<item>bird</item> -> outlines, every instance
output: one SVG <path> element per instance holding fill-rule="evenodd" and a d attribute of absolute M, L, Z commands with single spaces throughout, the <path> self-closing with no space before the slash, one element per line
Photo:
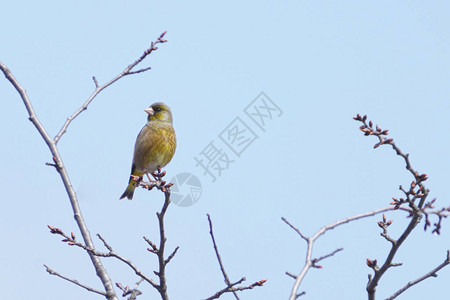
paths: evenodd
<path fill-rule="evenodd" d="M 131 169 L 131 173 L 128 185 L 120 199 L 126 198 L 132 200 L 136 185 L 136 177 L 140 177 L 146 174 L 154 172 L 159 168 L 166 166 L 170 162 L 174 155 L 177 146 L 171 110 L 167 105 L 161 102 L 156 102 L 144 110 L 148 115 L 146 124 L 141 130 L 138 135 L 135 143 L 134 152 Z"/>

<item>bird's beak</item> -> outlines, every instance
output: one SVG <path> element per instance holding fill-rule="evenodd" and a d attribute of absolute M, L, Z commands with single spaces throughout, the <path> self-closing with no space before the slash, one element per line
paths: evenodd
<path fill-rule="evenodd" d="M 151 116 L 152 114 L 153 116 L 155 112 L 154 111 L 152 107 L 149 107 L 144 110 L 147 114 Z"/>

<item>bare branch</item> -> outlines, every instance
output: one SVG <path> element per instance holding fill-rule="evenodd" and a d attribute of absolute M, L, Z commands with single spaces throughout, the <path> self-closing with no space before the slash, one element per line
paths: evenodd
<path fill-rule="evenodd" d="M 175 255 L 179 248 L 178 246 L 165 260 L 164 254 L 166 239 L 164 228 L 164 217 L 170 202 L 170 189 L 172 183 L 167 184 L 162 178 L 165 176 L 165 172 L 161 172 L 161 168 L 158 168 L 157 172 L 151 174 L 155 177 L 156 181 L 149 183 L 143 182 L 139 179 L 139 186 L 150 190 L 155 187 L 165 194 L 165 200 L 160 212 L 156 213 L 159 221 L 160 237 L 160 241 L 159 248 L 147 238 L 144 236 L 144 240 L 152 247 L 147 249 L 158 256 L 159 270 L 154 272 L 159 278 L 159 285 L 141 271 L 138 268 L 132 261 L 125 258 L 114 251 L 113 249 L 99 233 L 97 235 L 109 252 L 106 253 L 97 251 L 95 249 L 77 241 L 73 232 L 70 236 L 66 234 L 60 229 L 48 225 L 49 229 L 52 234 L 57 234 L 64 237 L 62 241 L 71 246 L 76 246 L 85 250 L 89 253 L 97 257 L 113 257 L 127 264 L 136 274 L 155 288 L 160 293 L 162 300 L 168 300 L 167 287 L 165 273 L 166 266 Z M 137 297 L 140 292 L 136 291 L 131 297 L 133 299 Z M 121 287 L 117 283 L 116 285 L 121 289 L 131 293 L 128 289 Z"/>
<path fill-rule="evenodd" d="M 75 284 L 91 292 L 96 293 L 101 295 L 106 296 L 106 293 L 102 291 L 97 290 L 86 285 L 79 283 L 77 280 L 71 279 L 60 274 L 55 271 L 46 265 L 44 263 L 44 267 L 45 267 L 47 272 L 51 275 L 54 275 L 65 280 Z"/>
<path fill-rule="evenodd" d="M 301 238 L 308 242 L 308 237 L 307 237 L 301 233 L 299 229 L 290 223 L 286 218 L 282 217 L 282 220 L 288 225 L 301 236 Z"/>
<path fill-rule="evenodd" d="M 0 62 L 0 70 L 2 70 L 5 76 L 12 84 L 20 95 L 29 115 L 29 119 L 34 125 L 49 148 L 55 163 L 55 167 L 59 174 L 62 180 L 70 201 L 74 215 L 76 221 L 85 242 L 88 247 L 93 249 L 94 245 L 88 229 L 82 215 L 77 198 L 76 194 L 71 183 L 69 176 L 66 170 L 55 141 L 51 139 L 49 135 L 37 117 L 24 88 L 19 83 L 8 68 L 4 64 Z M 99 258 L 89 253 L 90 258 L 96 271 L 97 275 L 101 280 L 106 292 L 106 298 L 109 300 L 118 300 L 111 280 Z"/>
<path fill-rule="evenodd" d="M 207 300 L 216 299 L 220 297 L 223 294 L 227 292 L 233 292 L 235 295 L 236 290 L 234 288 L 235 285 L 240 284 L 246 280 L 245 276 L 244 278 L 243 276 L 241 279 L 234 283 L 227 283 L 227 287 L 217 292 L 212 296 L 208 298 L 204 299 Z"/>
<path fill-rule="evenodd" d="M 165 261 L 165 264 L 168 264 L 175 255 L 177 252 L 179 248 L 179 246 L 177 246 L 174 250 L 168 257 Z"/>
<path fill-rule="evenodd" d="M 285 274 L 293 278 L 293 279 L 297 279 L 297 276 L 287 271 L 286 270 Z"/>
<path fill-rule="evenodd" d="M 439 271 L 450 263 L 450 250 L 447 250 L 447 256 L 443 263 L 442 263 L 438 266 L 429 272 L 420 277 L 415 280 L 409 282 L 403 287 L 391 296 L 385 300 L 390 300 L 394 299 L 404 292 L 405 291 L 416 284 L 417 284 L 426 279 L 429 278 L 438 276 L 437 273 Z"/>
<path fill-rule="evenodd" d="M 236 285 L 240 284 L 247 279 L 244 277 L 234 283 L 232 283 L 227 287 L 217 292 L 212 296 L 208 298 L 204 299 L 206 300 L 210 300 L 219 298 L 222 294 L 229 292 L 231 292 L 235 293 L 235 292 L 247 290 L 252 289 L 257 286 L 262 286 L 266 281 L 267 280 L 262 280 L 254 283 L 248 286 L 234 287 Z"/>
<path fill-rule="evenodd" d="M 160 212 L 157 213 L 159 223 L 160 233 L 160 243 L 159 248 L 156 253 L 158 257 L 159 265 L 159 271 L 155 272 L 158 276 L 160 280 L 160 284 L 159 285 L 158 290 L 163 300 L 168 300 L 167 287 L 166 279 L 165 274 L 166 265 L 167 263 L 164 256 L 165 244 L 167 239 L 165 235 L 164 218 L 165 214 L 170 203 L 170 190 L 168 189 L 164 192 L 165 196 L 165 200 Z"/>
<path fill-rule="evenodd" d="M 397 240 L 393 239 L 386 234 L 385 229 L 382 234 L 392 245 L 388 255 L 385 261 L 381 267 L 370 266 L 369 262 L 376 262 L 376 260 L 372 261 L 368 259 L 368 265 L 374 270 L 374 276 L 369 281 L 366 288 L 369 300 L 374 300 L 377 285 L 383 275 L 393 264 L 393 260 L 397 251 L 422 218 L 422 211 L 429 191 L 423 184 L 429 177 L 425 174 L 419 174 L 411 165 L 409 158 L 409 154 L 404 153 L 397 147 L 392 138 L 387 138 L 384 136 L 388 135 L 388 130 L 383 130 L 376 125 L 374 129 L 372 121 L 366 122 L 367 116 L 362 117 L 358 114 L 354 119 L 364 124 L 359 128 L 366 136 L 373 135 L 377 137 L 379 141 L 374 147 L 375 148 L 381 145 L 391 145 L 396 154 L 402 157 L 405 162 L 406 168 L 413 176 L 414 180 L 410 185 L 408 190 L 400 186 L 400 190 L 404 193 L 405 197 L 400 199 L 394 198 L 391 204 L 396 206 L 394 208 L 398 209 L 402 204 L 407 203 L 411 210 L 411 219 L 405 230 Z"/>
<path fill-rule="evenodd" d="M 146 57 L 154 51 L 158 49 L 155 45 L 161 43 L 168 42 L 163 38 L 167 31 L 165 31 L 153 42 L 151 42 L 151 46 L 146 50 L 144 51 L 143 55 L 133 63 L 129 65 L 118 75 L 101 86 L 94 75 L 93 79 L 95 86 L 94 91 L 80 108 L 75 111 L 71 116 L 69 116 L 58 133 L 53 140 L 56 145 L 60 139 L 66 132 L 68 127 L 73 120 L 80 114 L 87 109 L 89 105 L 100 92 L 120 79 L 125 76 L 130 75 L 136 74 L 150 70 L 150 67 L 141 69 L 137 71 L 132 71 L 132 69 L 142 62 Z"/>
<path fill-rule="evenodd" d="M 94 245 L 86 224 L 82 216 L 77 197 L 72 185 L 68 174 L 58 149 L 57 144 L 59 140 L 66 131 L 71 122 L 83 111 L 87 109 L 88 106 L 97 95 L 104 89 L 123 77 L 135 73 L 132 70 L 150 54 L 157 49 L 156 44 L 168 42 L 163 38 L 166 32 L 163 32 L 156 41 L 152 42 L 150 48 L 145 51 L 143 55 L 133 63 L 128 66 L 124 71 L 108 82 L 100 86 L 96 78 L 94 77 L 95 90 L 85 103 L 73 114 L 68 118 L 53 140 L 37 117 L 25 90 L 7 67 L 0 61 L 0 69 L 6 77 L 11 83 L 20 95 L 29 115 L 29 119 L 36 128 L 43 139 L 49 148 L 53 158 L 54 164 L 47 164 L 53 166 L 59 173 L 69 198 L 71 204 L 75 219 L 82 235 L 87 248 L 94 250 Z M 118 300 L 117 296 L 110 278 L 100 260 L 92 251 L 88 251 L 88 253 L 98 276 L 102 282 L 106 292 L 105 295 L 108 300 Z M 141 72 L 145 71 L 145 68 L 139 71 Z"/>
<path fill-rule="evenodd" d="M 296 295 L 296 299 L 306 294 L 305 290 L 304 292 L 303 290 L 302 292 Z"/>
<path fill-rule="evenodd" d="M 434 215 L 438 217 L 438 221 L 432 225 L 434 225 L 434 228 L 432 232 L 433 233 L 440 234 L 441 224 L 442 220 L 450 215 L 450 207 L 438 209 L 433 210 L 434 206 L 433 203 L 435 202 L 436 198 L 432 199 L 434 200 L 425 203 L 422 213 L 424 214 L 425 218 L 424 230 L 428 230 L 427 229 L 431 224 L 430 219 L 430 215 Z"/>
<path fill-rule="evenodd" d="M 164 218 L 167 210 L 171 202 L 170 197 L 171 193 L 170 188 L 174 183 L 167 183 L 162 179 L 166 174 L 165 170 L 162 172 L 160 167 L 158 167 L 157 171 L 151 174 L 155 179 L 155 181 L 147 182 L 142 181 L 142 177 L 136 179 L 138 186 L 151 191 L 155 187 L 164 194 L 165 198 L 163 205 L 160 211 L 156 213 L 158 221 L 160 237 L 159 247 L 156 246 L 149 238 L 143 237 L 146 242 L 152 247 L 147 249 L 147 250 L 157 255 L 159 266 L 159 270 L 154 272 L 159 278 L 159 285 L 154 286 L 160 294 L 163 300 L 168 300 L 167 285 L 165 273 L 167 264 L 173 259 L 179 248 L 178 245 L 173 252 L 166 258 L 164 252 L 167 239 L 165 235 L 165 231 Z M 159 37 L 162 38 L 163 34 Z"/>
<path fill-rule="evenodd" d="M 52 140 L 41 123 L 40 122 L 37 117 L 25 89 L 20 84 L 9 69 L 0 61 L 0 69 L 4 73 L 5 77 L 9 80 L 19 94 L 26 108 L 29 115 L 29 119 L 33 124 L 49 147 L 53 146 Z"/>
<path fill-rule="evenodd" d="M 344 250 L 342 249 L 344 248 L 339 248 L 330 253 L 320 257 L 312 260 L 313 265 L 314 265 L 318 262 L 329 257 L 333 256 L 337 253 Z"/>
<path fill-rule="evenodd" d="M 306 256 L 305 263 L 300 273 L 296 276 L 288 272 L 286 272 L 287 275 L 294 278 L 296 280 L 290 294 L 290 300 L 294 300 L 298 298 L 300 294 L 297 293 L 301 283 L 308 271 L 312 267 L 318 267 L 314 264 L 320 260 L 324 259 L 333 255 L 342 250 L 342 248 L 340 248 L 327 255 L 316 260 L 312 259 L 312 251 L 314 242 L 322 235 L 326 233 L 329 230 L 331 230 L 341 225 L 357 220 L 375 215 L 381 213 L 388 211 L 394 210 L 394 207 L 385 207 L 373 211 L 360 214 L 354 216 L 339 220 L 335 222 L 325 226 L 318 230 L 312 237 L 308 237 L 301 233 L 300 230 L 290 223 L 286 218 L 282 217 L 282 220 L 295 231 L 301 236 L 301 238 L 307 242 L 307 251 Z M 409 209 L 405 208 L 400 208 L 401 210 L 410 211 Z"/>
<path fill-rule="evenodd" d="M 109 251 L 113 251 L 112 248 L 105 240 L 100 234 L 97 234 L 97 237 L 102 241 L 104 245 Z"/>
<path fill-rule="evenodd" d="M 136 71 L 132 71 L 127 74 L 128 75 L 136 74 L 140 73 L 145 72 L 151 69 L 151 67 L 146 67 L 148 68 L 144 68 Z"/>
<path fill-rule="evenodd" d="M 381 213 L 388 211 L 394 210 L 394 208 L 392 207 L 385 207 L 383 208 L 377 209 L 373 211 L 360 214 L 347 218 L 337 221 L 329 225 L 323 227 L 312 237 L 316 239 L 327 231 L 344 224 L 357 220 L 375 215 Z M 404 209 L 404 210 L 409 211 L 408 209 Z"/>
<path fill-rule="evenodd" d="M 219 263 L 221 271 L 223 275 L 225 282 L 229 288 L 231 285 L 231 283 L 227 274 L 225 270 L 222 262 L 221 257 L 218 250 L 213 232 L 212 226 L 212 222 L 209 214 L 207 214 L 207 216 L 209 224 L 210 229 L 210 233 L 217 259 Z M 236 299 L 239 300 L 239 298 L 236 292 L 237 291 L 232 291 Z"/>
<path fill-rule="evenodd" d="M 379 234 L 392 244 L 394 245 L 398 242 L 396 240 L 391 237 L 386 233 L 381 233 Z"/>
<path fill-rule="evenodd" d="M 141 292 L 137 289 L 138 287 L 144 280 L 142 277 L 135 285 L 136 286 L 132 289 L 129 288 L 129 286 L 125 286 L 125 287 L 120 283 L 116 283 L 116 285 L 119 289 L 123 291 L 122 297 L 124 297 L 128 295 L 130 295 L 128 299 L 129 300 L 135 300 L 137 297 L 138 296 L 142 294 L 142 292 Z"/>
<path fill-rule="evenodd" d="M 245 290 L 252 289 L 257 286 L 262 286 L 268 280 L 264 279 L 259 281 L 252 284 L 248 286 L 234 287 L 236 285 L 241 283 L 247 279 L 244 277 L 232 284 L 224 268 L 218 248 L 215 239 L 213 231 L 211 218 L 209 214 L 207 214 L 208 221 L 210 230 L 210 233 L 216 255 L 218 261 L 227 287 L 217 292 L 212 296 L 205 300 L 215 299 L 219 298 L 223 293 L 231 292 L 234 294 L 235 298 L 239 300 L 239 298 L 236 292 Z"/>
<path fill-rule="evenodd" d="M 142 272 L 134 265 L 132 261 L 125 258 L 115 252 L 112 248 L 105 240 L 101 235 L 97 234 L 100 240 L 104 243 L 105 247 L 110 251 L 105 253 L 104 252 L 100 252 L 84 244 L 77 241 L 73 232 L 70 236 L 64 233 L 61 229 L 48 225 L 49 229 L 52 234 L 57 234 L 64 237 L 62 242 L 66 243 L 70 246 L 76 246 L 85 250 L 90 254 L 96 257 L 114 257 L 128 265 L 138 276 L 142 278 L 150 284 L 155 288 L 158 289 L 159 287 L 152 279 L 147 276 Z"/>

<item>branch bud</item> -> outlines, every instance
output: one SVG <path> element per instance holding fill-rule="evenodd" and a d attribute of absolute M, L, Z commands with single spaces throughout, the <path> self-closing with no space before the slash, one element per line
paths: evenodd
<path fill-rule="evenodd" d="M 423 181 L 427 180 L 428 178 L 427 174 L 423 173 L 425 174 L 420 175 L 420 180 Z"/>

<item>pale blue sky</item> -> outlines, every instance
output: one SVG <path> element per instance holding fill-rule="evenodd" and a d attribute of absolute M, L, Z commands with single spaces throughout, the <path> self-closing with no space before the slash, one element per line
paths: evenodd
<path fill-rule="evenodd" d="M 167 171 L 170 177 L 183 172 L 194 173 L 203 184 L 202 196 L 194 206 L 186 208 L 171 206 L 167 215 L 168 248 L 182 247 L 167 269 L 170 299 L 204 299 L 225 286 L 209 238 L 206 212 L 211 214 L 221 254 L 231 281 L 245 276 L 249 283 L 266 278 L 266 286 L 242 293 L 242 299 L 287 299 L 294 281 L 283 272 L 299 273 L 304 260 L 305 244 L 280 220 L 283 215 L 307 235 L 335 220 L 388 205 L 392 196 L 400 196 L 397 186 L 410 184 L 412 177 L 405 171 L 403 162 L 388 146 L 373 150 L 376 139 L 363 137 L 352 117 L 357 113 L 366 114 L 391 134 L 400 148 L 409 153 L 413 166 L 431 177 L 426 183 L 438 207 L 449 206 L 448 176 L 450 145 L 448 136 L 449 88 L 450 5 L 445 1 L 344 1 L 285 1 L 281 4 L 274 1 L 170 1 L 84 1 L 11 1 L 0 4 L 0 60 L 7 65 L 26 89 L 39 118 L 52 136 L 93 91 L 92 75 L 102 83 L 112 78 L 137 58 L 164 29 L 169 40 L 143 64 L 153 68 L 149 72 L 125 78 L 100 94 L 88 109 L 72 125 L 58 144 L 92 235 L 100 232 L 116 251 L 130 258 L 151 276 L 157 262 L 148 252 L 142 235 L 156 240 L 157 228 L 155 212 L 162 205 L 162 193 L 138 190 L 133 201 L 118 201 L 127 183 L 135 137 L 147 119 L 143 109 L 156 101 L 164 101 L 172 108 L 179 147 Z M 0 152 L 2 202 L 0 232 L 3 241 L 0 253 L 0 280 L 4 299 L 100 299 L 95 295 L 44 272 L 44 263 L 62 274 L 99 289 L 100 284 L 84 251 L 61 244 L 59 237 L 48 234 L 47 223 L 78 234 L 69 203 L 57 172 L 43 164 L 51 159 L 48 149 L 28 120 L 24 105 L 4 77 L 0 83 L 2 141 Z M 323 270 L 311 270 L 301 288 L 307 292 L 305 299 L 364 299 L 368 270 L 365 258 L 383 260 L 390 245 L 379 235 L 378 216 L 344 226 L 322 237 L 315 247 L 316 258 L 343 246 L 344 251 L 323 262 Z M 404 266 L 389 271 L 379 284 L 378 296 L 381 300 L 442 262 L 450 245 L 448 222 L 443 223 L 442 236 L 433 236 L 419 228 L 402 247 L 395 262 L 404 262 Z M 194 158 L 211 142 L 223 147 L 235 161 L 213 184 L 196 165 Z M 220 133 L 238 116 L 259 136 L 238 158 L 219 140 Z M 264 132 L 247 118 L 244 110 L 263 90 L 284 113 L 270 122 Z M 436 279 L 429 279 L 405 293 L 402 299 L 444 299 L 450 271 L 445 268 Z M 131 285 L 139 279 L 126 266 L 111 259 L 103 260 L 114 282 Z M 389 230 L 395 238 L 406 224 L 403 213 L 390 213 L 386 216 L 394 221 Z M 157 299 L 153 289 L 143 284 L 141 299 Z"/>

